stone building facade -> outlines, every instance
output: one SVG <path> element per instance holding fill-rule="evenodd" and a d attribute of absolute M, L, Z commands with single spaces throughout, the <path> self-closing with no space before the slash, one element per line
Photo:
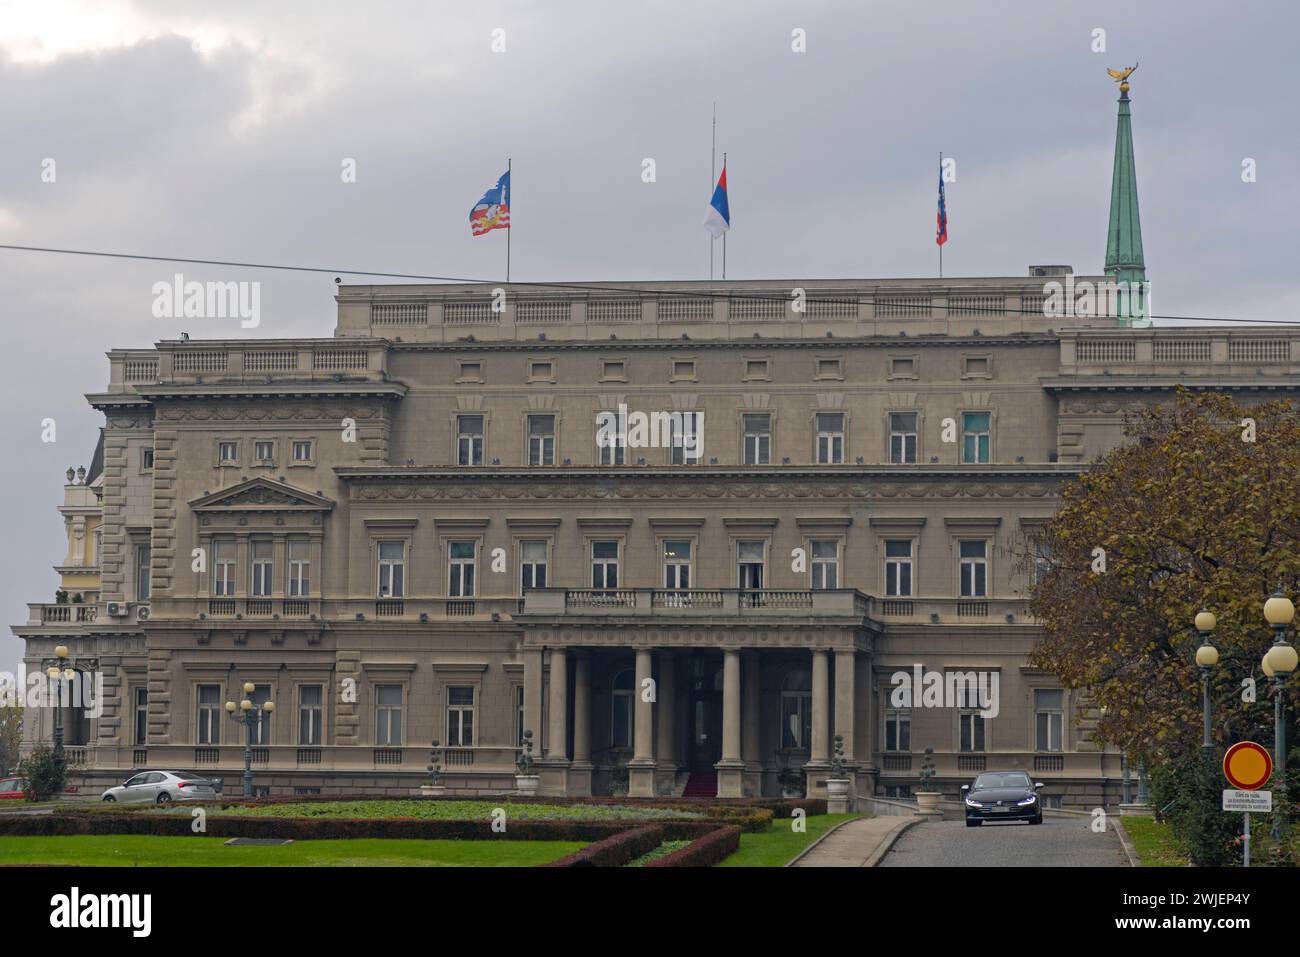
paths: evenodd
<path fill-rule="evenodd" d="M 108 386 L 87 398 L 105 417 L 97 500 L 96 601 L 74 621 L 63 606 L 35 603 L 17 634 L 30 672 L 43 671 L 56 644 L 68 645 L 74 668 L 102 675 L 104 700 L 93 716 L 68 707 L 69 757 L 88 785 L 118 781 L 139 767 L 184 767 L 236 781 L 243 759 L 243 732 L 223 711 L 252 682 L 254 705 L 273 700 L 252 751 L 257 783 L 278 793 L 406 793 L 421 783 L 431 741 L 439 740 L 453 793 L 509 791 L 523 731 L 532 731 L 544 793 L 602 794 L 626 780 L 632 794 L 780 794 L 782 771 L 805 769 L 810 793 L 821 793 L 837 735 L 859 794 L 904 796 L 915 789 L 926 747 L 947 793 L 983 769 L 1023 768 L 1044 782 L 1049 804 L 1089 806 L 1118 800 L 1119 756 L 1091 744 L 1088 701 L 1025 663 L 1039 630 L 1025 609 L 1035 564 L 1025 536 L 1053 514 L 1061 485 L 1121 439 L 1125 411 L 1167 399 L 1177 385 L 1276 396 L 1300 388 L 1300 327 L 1130 328 L 1111 318 L 1044 317 L 1044 276 L 1020 279 L 602 284 L 563 286 L 339 286 L 336 334 L 323 339 L 177 340 L 110 352 Z M 899 707 L 894 688 L 916 672 L 997 677 L 996 715 L 972 697 Z M 26 725 L 27 745 L 50 738 L 51 710 L 37 708 Z M 663 429 L 635 431 L 638 412 Z M 599 440 L 612 421 L 623 441 Z"/>

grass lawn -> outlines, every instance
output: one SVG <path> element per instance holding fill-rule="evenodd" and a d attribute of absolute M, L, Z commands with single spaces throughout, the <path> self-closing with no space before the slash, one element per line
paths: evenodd
<path fill-rule="evenodd" d="M 1173 834 L 1172 829 L 1167 823 L 1157 824 L 1152 817 L 1141 816 L 1123 817 L 1122 822 L 1124 828 L 1131 838 L 1139 859 L 1144 867 L 1188 867 L 1187 853 L 1181 849 Z"/>
<path fill-rule="evenodd" d="M 489 820 L 495 808 L 504 808 L 509 820 L 580 820 L 589 821 L 671 819 L 694 819 L 698 813 L 659 808 L 606 805 L 560 805 L 513 803 L 503 798 L 499 800 L 380 800 L 312 802 L 219 808 L 209 808 L 210 815 L 240 815 L 264 817 L 316 818 L 320 817 L 369 819 L 376 818 L 406 818 L 460 820 Z M 191 809 L 174 804 L 169 810 L 189 816 Z"/>
<path fill-rule="evenodd" d="M 845 820 L 860 816 L 855 814 L 829 814 L 806 817 L 806 832 L 798 833 L 793 831 L 791 819 L 774 820 L 765 833 L 757 834 L 742 833 L 740 849 L 717 866 L 724 867 L 782 867 L 807 846 L 832 827 Z"/>
<path fill-rule="evenodd" d="M 370 839 L 296 841 L 285 846 L 225 846 L 223 837 L 166 837 L 142 835 L 100 835 L 90 836 L 0 837 L 0 860 L 7 864 L 64 864 L 84 866 L 506 866 L 525 867 L 546 863 L 580 850 L 585 842 L 496 840 L 485 841 Z"/>

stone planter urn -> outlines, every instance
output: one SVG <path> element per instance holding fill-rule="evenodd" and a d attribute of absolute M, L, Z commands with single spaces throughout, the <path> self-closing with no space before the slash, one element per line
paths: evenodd
<path fill-rule="evenodd" d="M 939 791 L 920 791 L 915 793 L 916 798 L 919 810 L 923 813 L 938 813 L 938 805 L 942 795 Z"/>
<path fill-rule="evenodd" d="M 828 813 L 842 814 L 848 812 L 849 792 L 852 781 L 848 778 L 829 778 L 825 781 L 828 799 Z"/>
<path fill-rule="evenodd" d="M 522 796 L 532 797 L 537 795 L 540 780 L 540 776 L 535 774 L 517 774 L 515 777 L 517 792 Z"/>

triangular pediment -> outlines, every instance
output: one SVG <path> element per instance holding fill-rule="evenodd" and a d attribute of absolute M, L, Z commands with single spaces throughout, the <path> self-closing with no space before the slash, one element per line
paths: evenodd
<path fill-rule="evenodd" d="M 207 494 L 189 503 L 191 509 L 198 512 L 231 511 L 327 511 L 333 509 L 334 501 L 319 494 L 311 493 L 288 484 L 274 481 L 266 478 L 255 478 L 240 483 L 230 488 Z"/>

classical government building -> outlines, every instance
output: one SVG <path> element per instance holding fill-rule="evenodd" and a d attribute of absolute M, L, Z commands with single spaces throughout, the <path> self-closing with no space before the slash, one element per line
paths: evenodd
<path fill-rule="evenodd" d="M 68 760 L 87 785 L 120 781 L 139 768 L 190 768 L 237 783 L 244 732 L 223 710 L 250 681 L 261 718 L 252 759 L 258 785 L 277 793 L 408 793 L 422 781 L 431 741 L 439 740 L 452 793 L 508 792 L 525 732 L 531 732 L 544 794 L 603 794 L 626 783 L 632 795 L 776 795 L 783 770 L 806 770 L 809 793 L 820 794 L 837 738 L 859 795 L 908 796 L 928 748 L 946 793 L 984 769 L 1022 768 L 1044 783 L 1048 805 L 1094 806 L 1119 799 L 1120 757 L 1091 743 L 1088 700 L 1026 662 L 1039 630 L 1025 607 L 1038 563 L 1028 537 L 1054 513 L 1062 485 L 1121 440 L 1125 411 L 1168 400 L 1177 385 L 1264 397 L 1300 390 L 1300 327 L 1153 327 L 1129 311 L 1079 308 L 1080 289 L 1143 269 L 1124 90 L 1106 276 L 1074 276 L 1068 267 L 1031 267 L 1025 278 L 571 284 L 339 286 L 334 336 L 319 339 L 175 340 L 109 352 L 106 385 L 87 397 L 104 418 L 101 448 L 87 473 L 68 476 L 63 601 L 31 604 L 28 623 L 15 627 L 30 671 L 44 670 L 58 644 L 69 646 L 71 668 L 103 675 L 103 709 L 64 708 Z M 969 694 L 939 704 L 896 699 L 898 674 L 996 676 L 996 714 Z M 51 739 L 53 709 L 28 710 L 26 746 Z M 1052 304 L 1056 284 L 1070 290 L 1064 312 Z"/>

